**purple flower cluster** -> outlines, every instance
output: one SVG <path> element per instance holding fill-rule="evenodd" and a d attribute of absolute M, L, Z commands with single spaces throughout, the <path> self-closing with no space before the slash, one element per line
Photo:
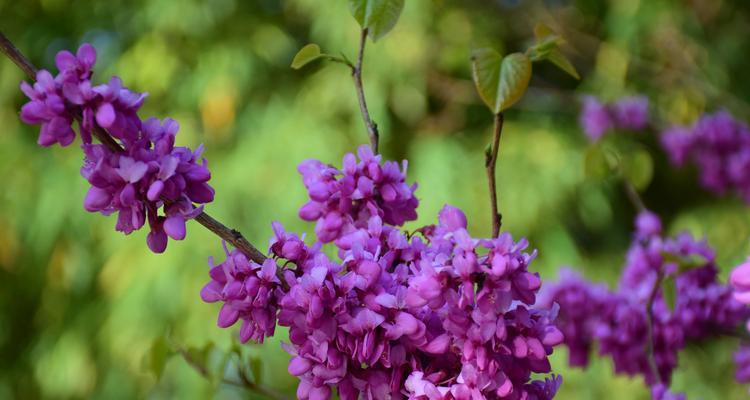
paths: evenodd
<path fill-rule="evenodd" d="M 644 96 L 634 96 L 624 97 L 611 104 L 605 104 L 598 99 L 592 96 L 586 96 L 583 100 L 583 104 L 581 112 L 579 116 L 579 123 L 587 137 L 592 141 L 597 141 L 609 131 L 614 129 L 618 129 L 636 131 L 644 129 L 648 126 L 649 120 L 649 100 Z"/>
<path fill-rule="evenodd" d="M 242 320 L 242 325 L 240 329 L 240 341 L 244 343 L 251 339 L 256 342 L 262 343 L 265 337 L 272 336 L 275 330 L 278 300 L 281 294 L 280 281 L 276 275 L 277 265 L 273 259 L 268 259 L 261 265 L 253 262 L 237 250 L 227 251 L 227 259 L 219 265 L 213 265 L 213 260 L 210 260 L 211 268 L 209 272 L 212 280 L 205 286 L 201 292 L 202 299 L 207 302 L 224 302 L 218 317 L 218 326 L 225 328 L 234 325 L 238 320 Z"/>
<path fill-rule="evenodd" d="M 346 241 L 350 233 L 355 232 L 367 224 L 371 217 L 379 216 L 385 224 L 400 226 L 405 222 L 416 219 L 416 209 L 419 201 L 413 195 L 417 184 L 410 186 L 405 183 L 406 161 L 403 163 L 403 173 L 396 162 L 388 161 L 381 165 L 379 155 L 374 155 L 370 147 L 363 146 L 358 149 L 359 163 L 353 154 L 347 154 L 343 161 L 343 171 L 324 164 L 317 160 L 307 160 L 300 164 L 298 169 L 309 194 L 310 201 L 299 210 L 299 217 L 307 221 L 318 221 L 315 230 L 319 240 L 325 243 L 337 239 Z"/>
<path fill-rule="evenodd" d="M 383 163 L 365 147 L 361 147 L 359 164 L 352 154 L 345 157 L 343 172 L 316 161 L 305 161 L 299 166 L 311 199 L 299 212 L 303 219 L 316 221 L 317 242 L 309 246 L 298 236 L 275 224 L 269 252 L 276 258 L 285 260 L 280 282 L 264 267 L 234 260 L 211 269 L 211 280 L 203 291 L 205 301 L 224 301 L 219 320 L 220 327 L 229 325 L 241 318 L 261 335 L 246 334 L 242 338 L 262 339 L 272 321 L 289 328 L 289 342 L 284 348 L 293 356 L 287 370 L 300 379 L 297 394 L 299 399 L 326 400 L 336 391 L 341 399 L 377 399 L 464 400 L 475 399 L 542 400 L 553 398 L 562 380 L 556 375 L 537 381 L 531 375 L 550 373 L 549 356 L 564 336 L 554 325 L 557 309 L 533 308 L 542 280 L 527 269 L 536 253 L 526 253 L 527 241 L 514 241 L 508 233 L 493 239 L 476 239 L 468 235 L 466 216 L 457 208 L 447 206 L 439 213 L 438 223 L 407 234 L 396 227 L 405 221 L 416 218 L 415 187 L 406 185 L 396 163 Z M 338 252 L 336 259 L 322 251 L 322 244 L 333 242 Z M 276 314 L 260 313 L 260 307 Z"/>
<path fill-rule="evenodd" d="M 647 211 L 638 215 L 633 242 L 627 254 L 626 261 L 617 291 L 609 291 L 601 286 L 589 283 L 577 276 L 567 273 L 560 282 L 545 289 L 541 304 L 559 304 L 560 308 L 557 324 L 566 335 L 566 344 L 570 349 L 570 365 L 585 366 L 589 349 L 594 341 L 599 343 L 599 354 L 612 357 L 616 372 L 632 375 L 641 374 L 653 388 L 655 399 L 682 398 L 664 391 L 659 385 L 668 384 L 672 371 L 676 366 L 679 351 L 690 341 L 698 341 L 718 332 L 728 332 L 736 328 L 748 315 L 744 306 L 734 299 L 730 286 L 719 283 L 714 253 L 704 241 L 696 241 L 686 233 L 671 238 L 662 236 L 660 219 L 654 214 Z M 658 280 L 675 286 L 674 304 L 670 305 L 664 287 L 657 288 L 652 309 L 653 325 L 649 327 L 646 307 Z M 654 359 L 660 376 L 653 376 L 646 350 L 649 345 L 649 331 L 652 335 Z M 568 332 L 575 332 L 578 337 L 570 338 Z"/>
<path fill-rule="evenodd" d="M 181 241 L 186 236 L 185 222 L 202 212 L 202 204 L 213 201 L 214 191 L 207 183 L 211 176 L 204 158 L 201 163 L 202 146 L 195 151 L 174 145 L 179 126 L 177 122 L 168 118 L 161 122 L 153 117 L 142 122 L 137 113 L 147 95 L 133 92 L 123 86 L 119 78 L 113 77 L 108 83 L 96 86 L 91 83 L 92 69 L 96 61 L 96 51 L 91 45 L 83 44 L 75 55 L 63 50 L 55 57 L 59 73 L 55 78 L 47 70 L 39 70 L 34 86 L 22 82 L 21 89 L 31 100 L 22 107 L 21 118 L 25 123 L 42 125 L 38 141 L 43 147 L 58 143 L 65 147 L 73 142 L 75 135 L 72 124 L 78 118 L 85 158 L 81 173 L 91 185 L 84 202 L 85 210 L 106 215 L 118 212 L 116 229 L 127 234 L 139 229 L 148 221 L 150 229 L 146 242 L 152 251 L 159 253 L 166 249 L 168 237 Z M 92 144 L 92 131 L 98 127 L 104 129 L 120 143 L 124 151 L 115 151 L 101 144 Z"/>
<path fill-rule="evenodd" d="M 665 131 L 661 137 L 661 143 L 673 164 L 681 167 L 691 161 L 698 168 L 700 185 L 708 190 L 720 195 L 732 190 L 737 192 L 746 203 L 750 203 L 750 144 L 750 130 L 746 124 L 737 120 L 730 114 L 724 111 L 720 111 L 715 113 L 702 115 L 691 127 L 674 126 Z"/>
<path fill-rule="evenodd" d="M 564 334 L 564 343 L 569 351 L 569 362 L 570 366 L 583 367 L 588 366 L 590 352 L 594 338 L 594 332 L 599 319 L 591 318 L 603 309 L 610 294 L 606 285 L 594 285 L 585 280 L 577 272 L 564 267 L 560 272 L 560 279 L 558 283 L 544 287 L 540 294 L 539 304 L 549 306 L 556 303 L 562 307 L 557 318 L 557 325 Z"/>

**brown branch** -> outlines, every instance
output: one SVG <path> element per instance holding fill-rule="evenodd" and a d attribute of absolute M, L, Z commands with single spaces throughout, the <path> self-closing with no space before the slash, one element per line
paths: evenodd
<path fill-rule="evenodd" d="M 212 232 L 239 250 L 253 261 L 260 264 L 264 262 L 266 258 L 264 254 L 250 243 L 239 231 L 229 228 L 206 213 L 203 212 L 194 219 L 199 223 Z M 0 34 L 0 51 L 4 54 L 12 61 L 26 74 L 29 79 L 35 80 L 37 70 L 33 65 L 13 44 L 1 31 Z M 124 150 L 117 141 L 102 128 L 95 126 L 93 134 L 97 139 L 109 149 L 114 152 L 123 152 Z M 76 118 L 80 123 L 82 115 L 78 114 Z"/>
<path fill-rule="evenodd" d="M 266 256 L 246 239 L 239 231 L 229 228 L 206 213 L 204 211 L 194 219 L 206 228 L 224 240 L 230 243 L 244 254 L 251 260 L 261 265 L 266 260 Z"/>
<path fill-rule="evenodd" d="M 372 149 L 374 153 L 378 154 L 379 138 L 379 131 L 376 123 L 371 119 L 366 101 L 362 79 L 362 67 L 367 36 L 368 34 L 368 29 L 366 28 L 361 31 L 360 45 L 356 65 L 352 66 L 352 74 L 360 108 L 360 111 L 365 124 Z"/>
<path fill-rule="evenodd" d="M 496 184 L 496 164 L 498 156 L 501 136 L 503 127 L 504 117 L 502 113 L 496 113 L 494 119 L 494 124 L 493 141 L 489 150 L 486 154 L 485 163 L 486 171 L 488 180 L 492 217 L 491 215 L 492 225 L 492 238 L 497 237 L 502 223 L 502 217 L 498 210 L 498 200 Z"/>
<path fill-rule="evenodd" d="M 0 34 L 0 50 L 24 72 L 30 79 L 35 80 L 37 69 L 33 65 L 14 45 L 1 31 Z"/>

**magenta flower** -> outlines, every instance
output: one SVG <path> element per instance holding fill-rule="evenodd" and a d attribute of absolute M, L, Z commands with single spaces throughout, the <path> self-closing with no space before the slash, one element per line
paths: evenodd
<path fill-rule="evenodd" d="M 612 113 L 614 118 L 615 124 L 618 128 L 636 131 L 644 129 L 647 127 L 649 120 L 649 110 L 648 112 L 649 102 L 645 96 L 632 96 L 622 98 L 616 101 L 612 106 Z"/>
<path fill-rule="evenodd" d="M 749 259 L 735 268 L 731 273 L 730 278 L 730 282 L 734 290 L 734 298 L 738 301 L 744 304 L 750 304 L 750 259 Z"/>
<path fill-rule="evenodd" d="M 579 122 L 584 132 L 591 141 L 598 141 L 606 132 L 614 127 L 614 122 L 607 106 L 601 103 L 594 97 L 588 96 L 583 99 L 583 107 L 579 117 Z"/>
<path fill-rule="evenodd" d="M 128 234 L 139 229 L 148 221 L 150 229 L 146 242 L 152 251 L 159 253 L 165 250 L 169 238 L 182 241 L 186 235 L 185 221 L 201 213 L 203 205 L 213 200 L 214 191 L 207 183 L 210 178 L 205 159 L 201 159 L 202 147 L 193 152 L 189 148 L 173 146 L 179 126 L 176 121 L 167 118 L 162 123 L 154 117 L 142 122 L 137 113 L 147 95 L 133 92 L 123 86 L 119 78 L 114 77 L 106 84 L 92 87 L 90 80 L 97 53 L 91 45 L 83 44 L 75 55 L 64 50 L 56 55 L 56 64 L 60 72 L 54 79 L 49 72 L 42 70 L 37 74 L 37 82 L 32 86 L 23 82 L 20 87 L 30 100 L 22 109 L 21 118 L 25 123 L 42 125 L 39 138 L 39 145 L 47 146 L 58 143 L 64 147 L 74 141 L 73 119 L 79 117 L 85 160 L 80 172 L 92 185 L 84 199 L 84 209 L 108 215 L 117 212 L 116 230 Z M 124 152 L 115 152 L 103 145 L 92 144 L 92 131 L 98 127 L 104 129 L 121 143 Z"/>
<path fill-rule="evenodd" d="M 239 319 L 243 322 L 240 331 L 240 340 L 243 344 L 249 340 L 262 343 L 265 337 L 272 336 L 275 330 L 280 282 L 276 275 L 277 266 L 273 259 L 268 259 L 261 265 L 248 260 L 243 254 L 238 251 L 227 252 L 227 260 L 215 266 L 210 259 L 211 268 L 209 272 L 212 281 L 205 285 L 201 292 L 202 299 L 207 302 L 223 302 L 222 306 L 218 316 L 217 326 L 224 328 L 234 325 Z"/>

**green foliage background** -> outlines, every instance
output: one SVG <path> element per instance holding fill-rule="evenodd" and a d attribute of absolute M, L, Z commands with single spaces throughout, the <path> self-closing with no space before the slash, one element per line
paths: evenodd
<path fill-rule="evenodd" d="M 609 99 L 635 92 L 649 94 L 660 121 L 691 121 L 702 111 L 726 108 L 747 119 L 750 6 L 744 1 L 551 0 L 547 1 L 475 0 L 408 0 L 399 24 L 388 36 L 367 48 L 364 77 L 371 112 L 382 130 L 382 153 L 389 159 L 409 158 L 409 180 L 419 182 L 420 219 L 410 227 L 432 222 L 444 202 L 466 209 L 475 236 L 491 232 L 482 153 L 490 137 L 492 120 L 471 84 L 469 56 L 472 48 L 489 45 L 504 53 L 526 49 L 535 23 L 543 20 L 569 39 L 564 50 L 584 77 L 579 83 L 549 64 L 536 64 L 529 93 L 507 113 L 498 166 L 499 197 L 505 230 L 528 238 L 541 253 L 533 265 L 545 279 L 555 279 L 558 265 L 573 265 L 593 279 L 615 283 L 629 240 L 633 211 L 615 179 L 587 179 L 582 165 L 588 144 L 576 124 L 578 95 L 591 92 Z M 334 163 L 366 139 L 349 73 L 342 65 L 319 63 L 296 72 L 288 67 L 297 49 L 312 41 L 327 51 L 355 56 L 359 29 L 343 1 L 299 0 L 109 0 L 0 0 L 0 29 L 40 67 L 52 68 L 55 52 L 89 41 L 100 51 L 95 78 L 99 83 L 116 73 L 134 90 L 150 92 L 142 115 L 169 116 L 181 121 L 180 145 L 206 144 L 217 195 L 207 210 L 221 220 L 230 222 L 261 248 L 268 242 L 271 220 L 280 220 L 289 230 L 312 232 L 312 226 L 296 219 L 296 211 L 306 198 L 295 166 L 306 157 Z M 218 306 L 201 303 L 198 292 L 207 279 L 207 256 L 222 257 L 221 242 L 192 222 L 185 242 L 171 242 L 164 256 L 148 252 L 143 231 L 127 237 L 113 231 L 114 219 L 85 212 L 81 205 L 87 186 L 78 173 L 82 157 L 75 147 L 40 149 L 35 143 L 38 129 L 20 124 L 17 113 L 24 100 L 18 88 L 23 74 L 4 58 L 0 62 L 0 265 L 0 398 L 261 398 L 228 385 L 215 385 L 202 378 L 179 357 L 169 358 L 159 380 L 148 366 L 152 345 L 167 334 L 173 344 L 199 347 L 211 341 L 221 349 L 230 349 L 235 331 L 215 328 Z M 722 276 L 749 253 L 750 216 L 745 205 L 733 196 L 717 199 L 697 187 L 694 170 L 676 171 L 668 165 L 650 133 L 638 139 L 654 157 L 654 178 L 643 194 L 648 205 L 664 216 L 671 232 L 687 229 L 717 248 Z M 732 383 L 731 351 L 737 343 L 729 339 L 689 349 L 682 357 L 673 385 L 696 399 L 742 399 L 747 389 Z M 639 381 L 613 375 L 609 361 L 596 361 L 587 371 L 567 370 L 564 350 L 554 354 L 555 369 L 566 377 L 559 399 L 648 399 Z M 261 358 L 263 383 L 292 394 L 296 383 L 286 372 L 287 357 L 279 345 L 283 330 L 262 346 L 246 346 L 244 355 Z"/>

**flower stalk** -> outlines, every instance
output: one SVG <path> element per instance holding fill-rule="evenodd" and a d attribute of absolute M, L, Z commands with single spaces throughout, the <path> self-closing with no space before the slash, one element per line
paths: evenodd
<path fill-rule="evenodd" d="M 496 184 L 496 164 L 498 157 L 504 119 L 503 113 L 501 112 L 494 115 L 494 121 L 493 140 L 491 146 L 486 153 L 485 165 L 488 181 L 490 198 L 492 227 L 492 237 L 498 237 L 502 222 L 502 216 L 498 209 L 498 200 Z"/>
<path fill-rule="evenodd" d="M 364 56 L 366 42 L 368 34 L 368 29 L 364 28 L 361 32 L 359 49 L 356 64 L 353 65 L 349 64 L 354 82 L 361 114 L 365 124 L 372 149 L 375 154 L 379 154 L 379 131 L 376 123 L 371 119 L 365 96 L 362 78 L 362 71 Z"/>

